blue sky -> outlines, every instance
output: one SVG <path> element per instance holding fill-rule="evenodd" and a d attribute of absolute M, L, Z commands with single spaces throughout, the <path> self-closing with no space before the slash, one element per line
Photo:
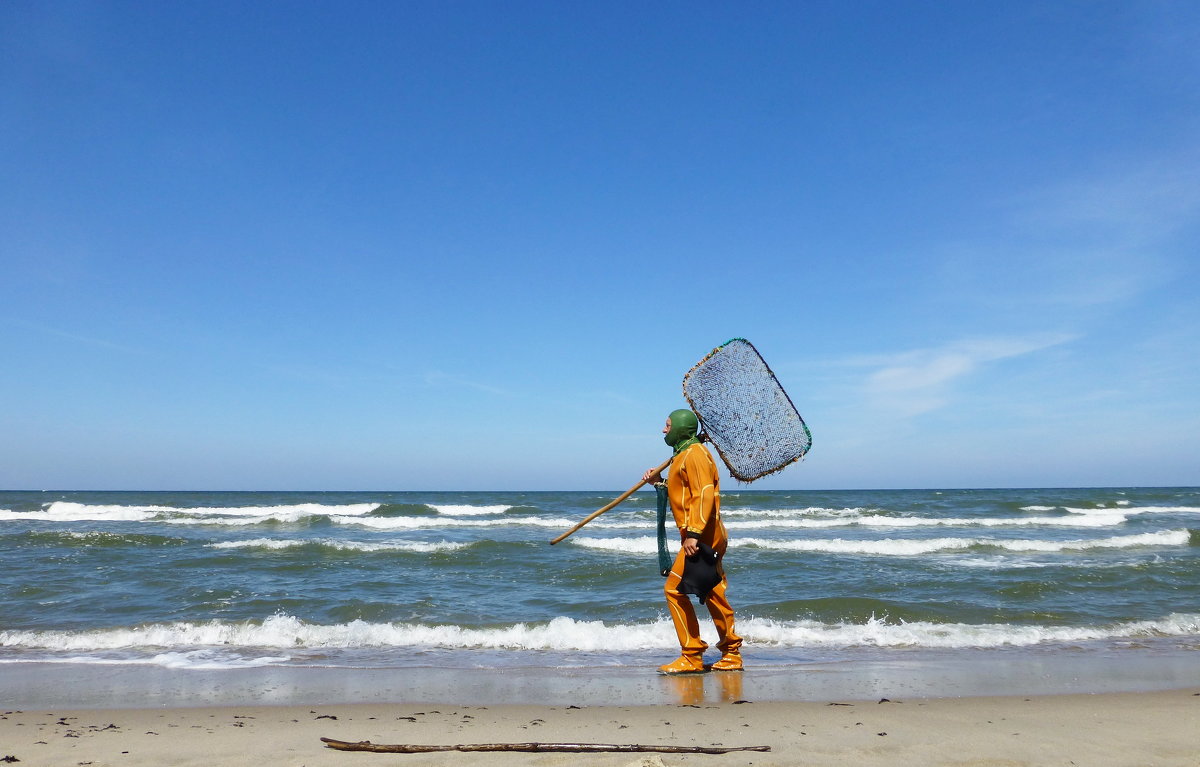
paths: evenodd
<path fill-rule="evenodd" d="M 664 415 L 681 404 L 681 375 L 712 347 L 734 336 L 750 338 L 773 367 L 815 435 L 807 460 L 755 485 L 773 489 L 1200 484 L 1200 8 L 1192 2 L 822 3 L 305 2 L 284 4 L 11 1 L 0 5 L 0 360 L 0 489 L 623 489 L 666 456 L 659 432 Z"/>

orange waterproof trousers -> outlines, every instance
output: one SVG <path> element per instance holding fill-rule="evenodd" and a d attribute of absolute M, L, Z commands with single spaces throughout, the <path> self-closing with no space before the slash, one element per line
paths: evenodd
<path fill-rule="evenodd" d="M 679 591 L 686 556 L 681 550 L 677 555 L 664 586 L 664 592 L 683 655 L 699 659 L 708 646 L 700 637 L 700 630 L 694 607 L 689 596 Z M 717 646 L 723 653 L 739 652 L 742 640 L 734 631 L 735 613 L 726 598 L 727 582 L 722 571 L 722 579 L 711 591 L 705 603 L 715 625 L 719 639 Z M 723 557 L 727 541 L 720 540 L 712 547 Z"/>

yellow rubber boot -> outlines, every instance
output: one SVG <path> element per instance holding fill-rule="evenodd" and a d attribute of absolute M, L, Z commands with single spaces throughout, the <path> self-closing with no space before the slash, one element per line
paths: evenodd
<path fill-rule="evenodd" d="M 718 662 L 712 663 L 711 670 L 716 671 L 743 671 L 743 662 L 740 653 L 734 652 L 732 653 L 725 653 Z"/>
<path fill-rule="evenodd" d="M 706 671 L 701 658 L 682 654 L 679 658 L 672 662 L 659 667 L 658 672 L 667 675 L 704 673 Z"/>

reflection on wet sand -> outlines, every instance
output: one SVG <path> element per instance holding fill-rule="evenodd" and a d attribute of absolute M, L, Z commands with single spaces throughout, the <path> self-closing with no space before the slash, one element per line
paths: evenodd
<path fill-rule="evenodd" d="M 697 705 L 708 701 L 713 702 L 731 703 L 742 699 L 743 672 L 716 672 L 714 673 L 661 676 L 665 686 L 674 696 L 678 705 Z"/>

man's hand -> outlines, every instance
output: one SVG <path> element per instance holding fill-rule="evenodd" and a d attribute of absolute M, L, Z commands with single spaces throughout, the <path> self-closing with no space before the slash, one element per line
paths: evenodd
<path fill-rule="evenodd" d="M 698 539 L 689 537 L 684 537 L 681 547 L 685 555 L 689 557 L 694 556 L 699 552 L 699 548 Z"/>
<path fill-rule="evenodd" d="M 663 480 L 661 474 L 652 467 L 645 472 L 642 478 L 642 482 L 649 484 L 660 484 Z"/>

